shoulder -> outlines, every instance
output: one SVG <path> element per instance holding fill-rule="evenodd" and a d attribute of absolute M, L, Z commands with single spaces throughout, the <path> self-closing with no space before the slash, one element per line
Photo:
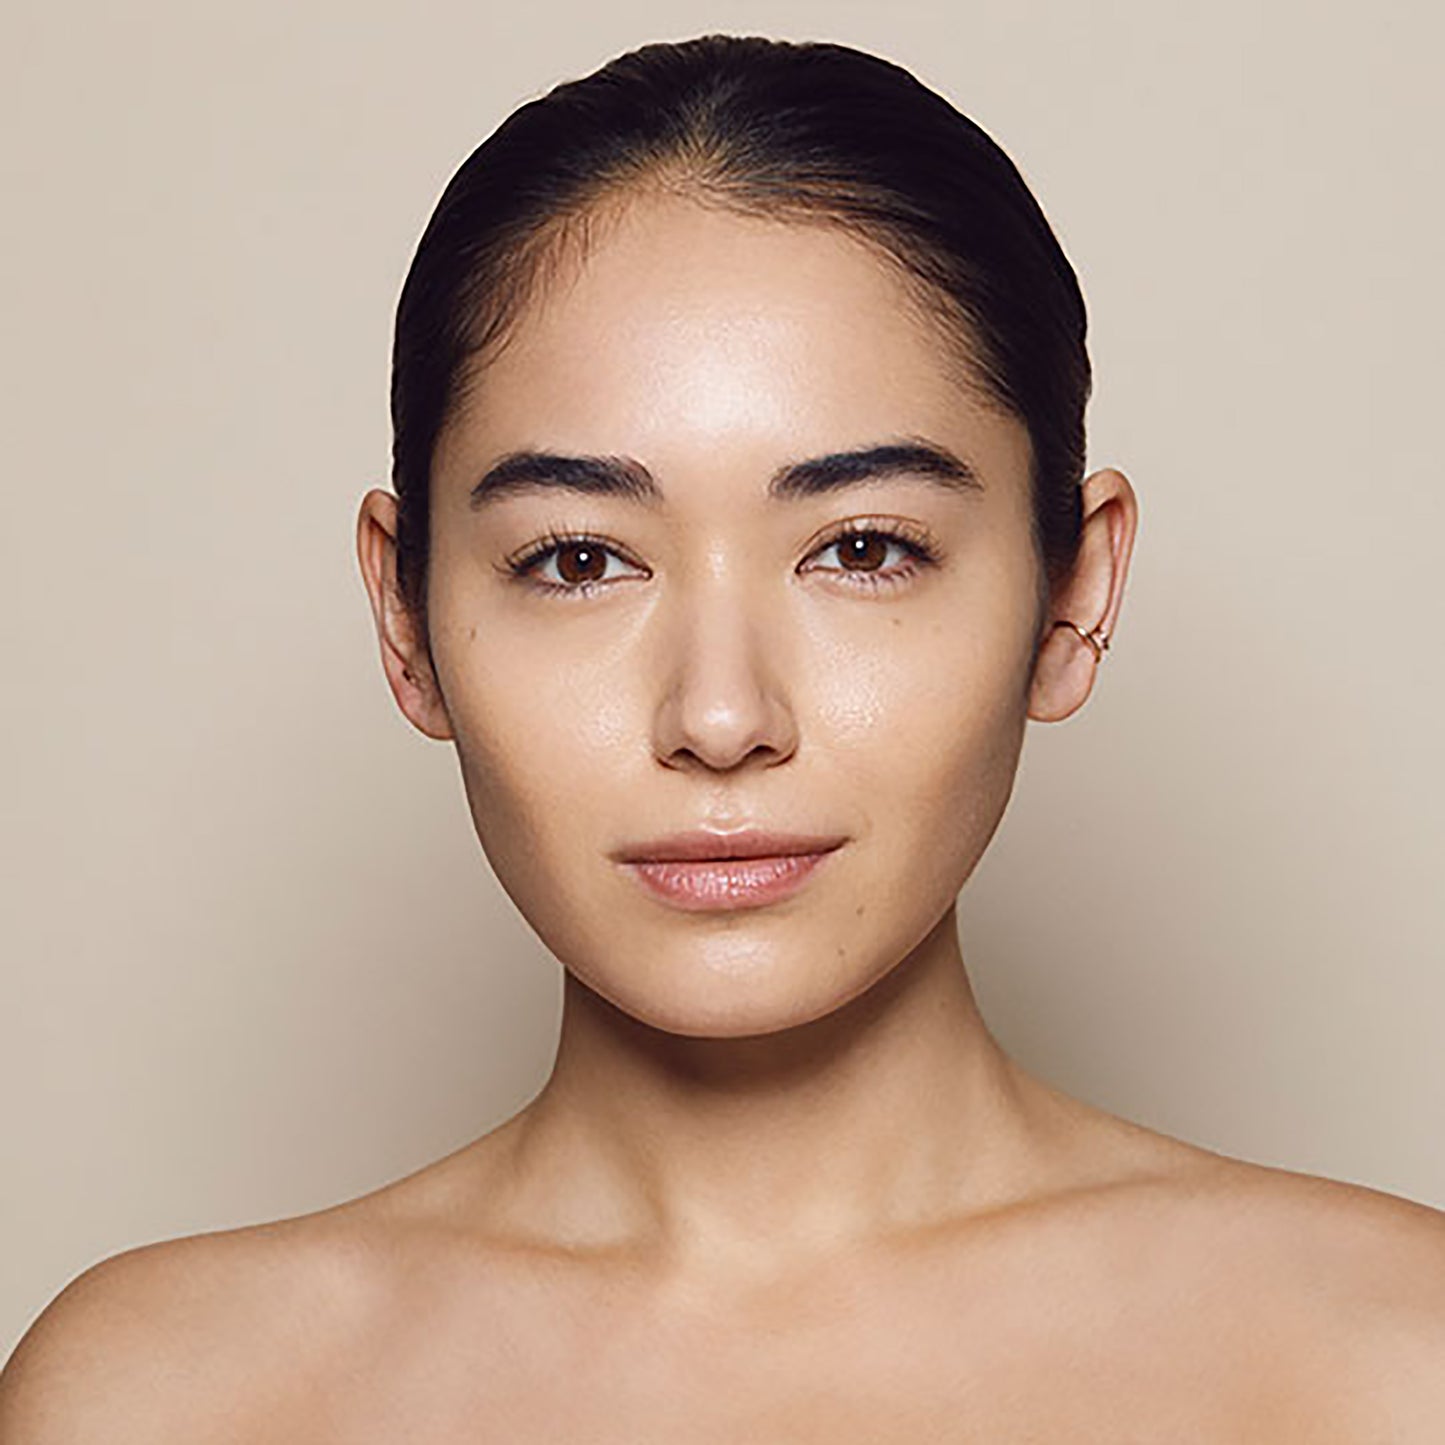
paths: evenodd
<path fill-rule="evenodd" d="M 1266 1236 L 1276 1238 L 1277 1281 L 1297 1295 L 1301 1307 L 1338 1340 L 1353 1403 L 1358 1407 L 1362 1434 L 1404 1442 L 1436 1440 L 1445 1414 L 1445 1211 L 1368 1187 L 1281 1171 L 1263 1171 L 1270 1177 L 1252 1186 L 1270 1200 L 1264 1216 Z M 1251 1192 L 1245 1188 L 1240 1199 L 1247 1204 Z"/>
<path fill-rule="evenodd" d="M 143 1245 L 106 1258 L 71 1281 L 35 1320 L 0 1374 L 0 1445 L 69 1445 L 186 1442 L 267 1437 L 266 1421 L 289 1417 L 304 1382 L 335 1348 L 337 1332 L 366 1319 L 369 1271 L 364 1267 L 364 1247 L 344 1230 L 317 1228 L 304 1218 Z"/>
<path fill-rule="evenodd" d="M 1111 1117 L 1113 1131 L 1090 1134 L 1089 1158 L 1098 1162 L 1095 1176 L 1060 1196 L 1118 1233 L 1113 1236 L 1160 1264 L 1166 1256 L 1188 1267 L 1236 1273 L 1305 1297 L 1357 1298 L 1361 1308 L 1373 1303 L 1388 1312 L 1445 1325 L 1445 1211 L 1378 1189 L 1226 1155 Z"/>
<path fill-rule="evenodd" d="M 415 1173 L 342 1204 L 284 1220 L 147 1244 L 104 1259 L 71 1281 L 35 1320 L 0 1375 L 0 1445 L 110 1445 L 269 1441 L 281 1438 L 319 1440 L 348 1433 L 335 1422 L 354 1418 L 358 1381 L 373 1375 L 381 1357 L 394 1377 L 407 1351 L 425 1367 L 442 1313 L 464 1291 L 485 1310 L 496 1301 L 497 1255 L 475 1231 L 476 1200 L 491 1188 L 498 1131 Z"/>
<path fill-rule="evenodd" d="M 1173 1185 L 1174 1202 L 1159 1215 L 1174 1250 L 1188 1259 L 1182 1281 L 1197 1299 L 1212 1302 L 1211 1318 L 1267 1345 L 1275 1360 L 1309 1383 L 1309 1391 L 1365 1439 L 1388 1439 L 1405 1445 L 1437 1439 L 1445 1408 L 1445 1211 L 1365 1186 L 1216 1156 L 1216 1164 L 1187 1172 Z"/>
<path fill-rule="evenodd" d="M 1095 1180 L 1063 1195 L 1064 1243 L 1088 1237 L 1086 1277 L 1096 1297 L 1124 1302 L 1158 1346 L 1158 1359 L 1226 1362 L 1250 1399 L 1278 1401 L 1291 1419 L 1319 1419 L 1324 1439 L 1339 1424 L 1348 1438 L 1398 1441 L 1402 1445 L 1438 1440 L 1445 1413 L 1445 1212 L 1429 1205 L 1357 1184 L 1234 1158 L 1110 1117 L 1109 1128 L 1089 1131 L 1089 1158 L 1100 1162 Z"/>
<path fill-rule="evenodd" d="M 1213 1217 L 1212 1232 L 1221 1244 L 1233 1244 L 1243 1258 L 1266 1279 L 1295 1286 L 1304 1294 L 1336 1299 L 1445 1323 L 1445 1213 L 1428 1205 L 1362 1185 L 1218 1156 L 1218 1165 L 1185 1175 L 1179 1186 L 1188 1201 Z"/>

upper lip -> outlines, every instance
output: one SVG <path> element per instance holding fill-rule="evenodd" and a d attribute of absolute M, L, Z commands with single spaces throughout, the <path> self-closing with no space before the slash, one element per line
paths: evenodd
<path fill-rule="evenodd" d="M 830 851 L 847 840 L 841 835 L 807 835 L 751 828 L 734 831 L 694 830 L 681 832 L 623 848 L 616 855 L 619 861 L 630 862 L 719 860 L 806 854 Z"/>

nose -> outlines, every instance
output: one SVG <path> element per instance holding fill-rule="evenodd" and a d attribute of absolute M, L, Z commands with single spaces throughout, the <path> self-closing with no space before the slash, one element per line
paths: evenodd
<path fill-rule="evenodd" d="M 713 578 L 707 596 L 694 597 L 683 614 L 674 615 L 666 643 L 666 661 L 660 671 L 661 686 L 654 717 L 654 752 L 665 767 L 732 770 L 758 753 L 761 765 L 772 766 L 793 755 L 798 742 L 795 713 L 788 700 L 787 667 L 776 615 L 769 617 L 767 607 L 745 607 L 736 590 Z"/>

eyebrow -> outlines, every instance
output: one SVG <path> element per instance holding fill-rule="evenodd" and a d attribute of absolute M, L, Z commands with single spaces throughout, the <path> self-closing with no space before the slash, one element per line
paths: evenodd
<path fill-rule="evenodd" d="M 766 494 L 770 500 L 794 500 L 814 497 L 900 475 L 918 476 L 950 493 L 984 490 L 974 467 L 946 448 L 917 436 L 888 443 L 814 457 L 780 467 L 769 479 Z M 631 458 L 612 456 L 575 456 L 537 450 L 520 450 L 507 454 L 488 470 L 470 491 L 469 508 L 478 509 L 490 502 L 527 493 L 559 491 L 623 499 L 654 507 L 664 502 L 663 490 L 645 466 Z"/>

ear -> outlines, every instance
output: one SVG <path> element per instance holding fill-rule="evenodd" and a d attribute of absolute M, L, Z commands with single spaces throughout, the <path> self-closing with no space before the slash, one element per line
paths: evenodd
<path fill-rule="evenodd" d="M 374 488 L 362 499 L 357 526 L 358 560 L 371 605 L 380 644 L 383 669 L 396 702 L 409 721 L 429 738 L 449 741 L 454 735 L 436 679 L 429 647 L 398 588 L 396 578 L 396 526 L 398 498 L 388 492 Z"/>
<path fill-rule="evenodd" d="M 1067 619 L 1089 631 L 1112 637 L 1119 612 L 1137 525 L 1138 505 L 1132 486 L 1122 472 L 1107 467 L 1090 475 L 1082 484 L 1083 519 L 1080 545 L 1074 568 L 1053 590 L 1031 680 L 1028 717 L 1041 721 L 1057 721 L 1072 715 L 1089 696 L 1099 663 L 1090 645 L 1070 628 L 1055 627 L 1057 621 Z"/>

